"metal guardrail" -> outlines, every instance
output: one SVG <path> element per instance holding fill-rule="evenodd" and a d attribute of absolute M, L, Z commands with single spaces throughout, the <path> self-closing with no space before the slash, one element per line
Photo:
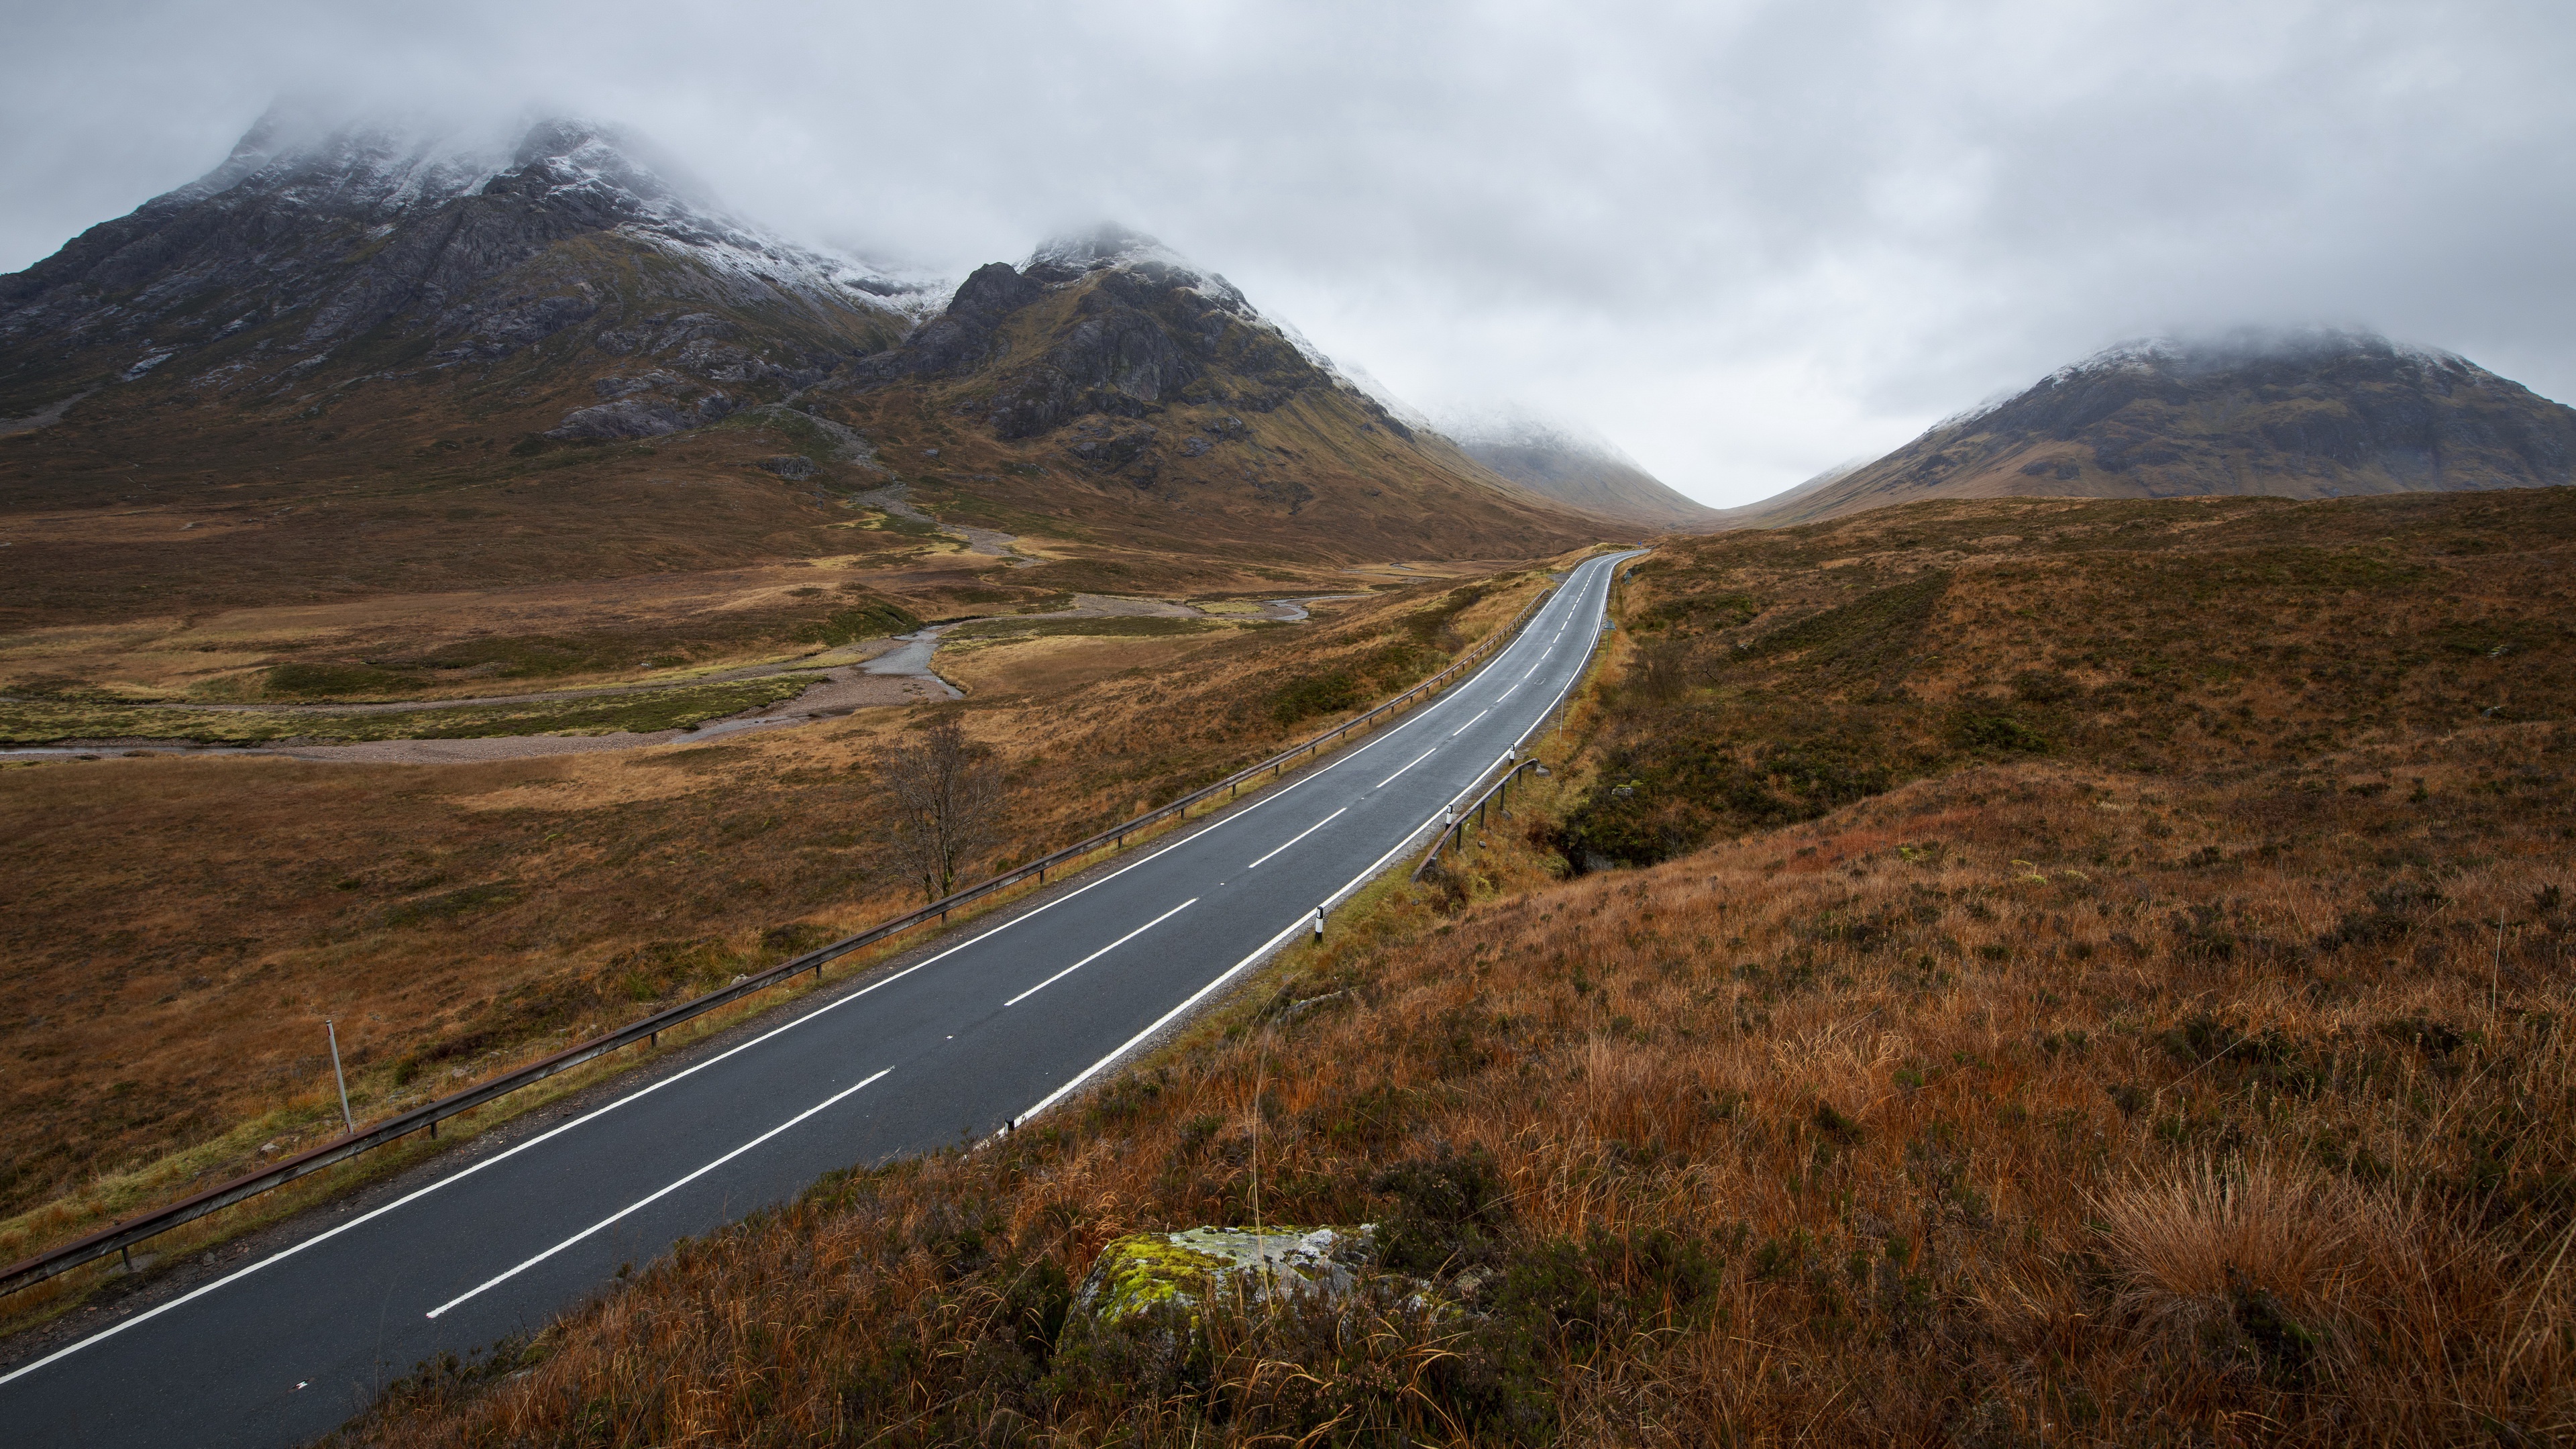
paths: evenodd
<path fill-rule="evenodd" d="M 1588 672 L 1593 649 L 1587 645 L 1585 668 L 1573 674 L 1550 705 L 1492 768 L 1510 764 L 1504 775 L 1466 804 L 1454 803 L 1443 812 L 1448 816 L 1432 846 L 1408 877 L 1410 882 L 1418 883 L 1437 861 L 1445 846 L 1457 851 L 1464 851 L 1469 811 L 1475 812 L 1475 823 L 1482 825 L 1489 797 L 1498 813 L 1507 814 L 1507 789 L 1512 780 L 1530 769 L 1546 776 L 1547 768 L 1534 755 L 1522 760 L 1518 751 L 1554 718 L 1560 724 L 1574 690 Z M 1594 638 L 1615 630 L 1616 622 L 1605 616 Z M 1634 574 L 1633 566 L 1621 575 L 1622 581 Z M 1459 796 L 1477 788 L 1472 782 Z"/>
<path fill-rule="evenodd" d="M 568 1049 L 156 1210 L 23 1260 L 0 1272 L 0 1295 L 13 1292 L 112 1254 L 125 1254 L 145 1240 L 421 1130 L 435 1136 L 438 1123 L 626 1046 L 657 1041 L 659 1033 L 778 984 L 920 925 L 945 920 L 953 912 L 1032 878 L 1043 884 L 1047 873 L 1103 850 L 1122 848 L 1127 837 L 1203 804 L 1223 791 L 1230 802 L 1242 787 L 1266 773 L 1276 778 L 1290 763 L 1439 690 L 1516 635 L 1557 590 L 1549 587 L 1507 625 L 1480 640 L 1442 671 L 1352 720 L 1158 808 L 900 916 Z"/>
<path fill-rule="evenodd" d="M 1489 802 L 1497 814 L 1508 816 L 1508 786 L 1523 773 L 1534 769 L 1543 775 L 1547 773 L 1545 766 L 1534 757 L 1519 762 L 1469 803 L 1454 810 L 1452 817 L 1408 879 L 1418 883 L 1438 860 L 1444 848 L 1462 851 L 1466 848 L 1466 833 L 1471 823 L 1482 827 Z"/>

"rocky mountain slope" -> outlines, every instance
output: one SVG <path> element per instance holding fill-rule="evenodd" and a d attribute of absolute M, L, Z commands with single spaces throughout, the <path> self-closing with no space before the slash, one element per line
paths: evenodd
<path fill-rule="evenodd" d="M 1549 551 L 1593 536 L 1598 527 L 1489 472 L 1444 438 L 1406 424 L 1288 327 L 1261 314 L 1223 277 L 1200 269 L 1152 239 L 1113 226 L 1048 242 L 1018 267 L 994 262 L 970 274 L 945 310 L 892 350 L 866 359 L 814 389 L 801 407 L 899 445 L 877 460 L 954 507 L 993 506 L 1111 526 L 1176 550 L 1221 547 L 1289 555 L 1301 539 L 1352 556 L 1413 548 L 1504 556 Z"/>
<path fill-rule="evenodd" d="M 1011 576 L 1037 589 L 1227 576 L 1258 563 L 1330 570 L 1361 557 L 1529 557 L 1590 540 L 1601 528 L 1495 476 L 1440 438 L 1417 435 L 1229 285 L 1146 240 L 1115 231 L 1048 244 L 1021 266 L 987 265 L 956 290 L 787 243 L 725 214 L 632 139 L 597 125 L 551 118 L 488 136 L 370 124 L 315 126 L 282 109 L 261 121 L 219 168 L 0 280 L 0 534 L 46 545 L 15 554 L 24 586 L 8 606 L 19 622 L 159 608 L 621 577 L 853 552 L 851 497 L 899 482 L 937 516 L 1048 538 L 1052 565 Z"/>
<path fill-rule="evenodd" d="M 1443 420 L 1442 428 L 1466 454 L 1502 476 L 1563 504 L 1650 531 L 1694 531 L 1718 523 L 1720 513 L 1685 497 L 1654 477 L 1612 444 L 1520 413 Z"/>
<path fill-rule="evenodd" d="M 2576 481 L 2576 413 L 2455 355 L 2397 344 L 2376 335 L 2320 331 L 2291 334 L 2240 333 L 2218 341 L 2152 340 L 2120 345 L 2053 374 L 2016 396 L 1946 421 L 1902 449 L 1846 474 L 1827 476 L 1730 514 L 1730 522 L 1774 527 L 1926 498 L 2023 496 L 2158 497 L 2255 494 L 2308 498 L 2421 491 L 2546 486 Z"/>
<path fill-rule="evenodd" d="M 283 108 L 263 118 L 214 172 L 78 236 L 52 257 L 0 281 L 0 413 L 28 414 L 68 396 L 146 380 L 251 409 L 391 368 L 411 381 L 487 382 L 494 367 L 550 342 L 652 365 L 651 403 L 627 394 L 612 433 L 663 432 L 820 377 L 842 360 L 890 345 L 937 297 L 856 261 L 791 246 L 720 213 L 652 163 L 637 140 L 579 120 L 545 119 L 510 137 L 417 134 L 379 124 L 313 127 Z"/>

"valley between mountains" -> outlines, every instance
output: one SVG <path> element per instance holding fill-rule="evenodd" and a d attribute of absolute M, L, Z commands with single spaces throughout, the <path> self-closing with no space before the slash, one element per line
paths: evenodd
<path fill-rule="evenodd" d="M 2576 1424 L 2576 412 L 2432 347 L 2349 331 L 2245 332 L 2122 343 L 1771 499 L 1717 511 L 1573 423 L 1508 413 L 1432 420 L 1263 310 L 1223 275 L 1121 225 L 942 278 L 793 242 L 706 201 L 646 140 L 551 118 L 483 134 L 270 115 L 204 178 L 93 228 L 0 286 L 0 1260 L 21 1260 L 626 1024 L 890 918 L 936 894 L 904 843 L 907 784 L 952 726 L 956 797 L 988 802 L 948 863 L 962 885 L 1136 816 L 1327 730 L 1554 611 L 1514 643 L 1566 693 L 1492 770 L 1536 762 L 1433 861 L 1446 784 L 1398 851 L 1318 855 L 1346 878 L 1318 935 L 1299 919 L 1221 990 L 1189 998 L 1013 1132 L 991 1116 L 954 1150 L 844 1154 L 524 1299 L 472 1349 L 328 1385 L 349 1444 L 2554 1442 Z M 0 1301 L 0 1423 L 57 1354 L 608 1098 L 968 939 L 919 936 Z M 209 1440 L 290 1443 L 340 1423 L 246 1387 Z M 1012 970 L 1120 969 L 1113 944 L 1031 930 Z M 1399 718 L 1503 706 L 1498 674 Z M 990 919 L 1072 898 L 1060 880 Z"/>

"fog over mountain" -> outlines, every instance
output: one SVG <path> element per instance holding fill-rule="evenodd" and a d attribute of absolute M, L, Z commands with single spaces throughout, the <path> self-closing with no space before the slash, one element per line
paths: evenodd
<path fill-rule="evenodd" d="M 1664 485 L 1612 442 L 1577 425 L 1555 421 L 1521 408 L 1501 406 L 1453 413 L 1435 424 L 1468 455 L 1505 477 L 1559 501 L 1647 531 L 1702 528 L 1716 522 L 1717 513 Z"/>
<path fill-rule="evenodd" d="M 2440 11 L 2393 3 L 1866 6 L 1825 11 L 1790 4 L 1223 8 L 1164 3 L 868 8 L 767 2 L 706 13 L 656 0 L 618 7 L 461 0 L 436 14 L 260 0 L 219 8 L 137 1 L 20 10 L 0 70 L 0 271 L 26 268 L 87 227 L 203 175 L 282 93 L 480 119 L 571 113 L 646 136 L 710 192 L 709 211 L 754 219 L 788 246 L 946 278 L 1110 215 L 1227 275 L 1335 359 L 1416 401 L 1530 397 L 1614 440 L 1650 474 L 1712 505 L 1768 496 L 1837 461 L 1896 448 L 1947 412 L 2125 337 L 2320 323 L 2373 329 L 2465 355 L 2550 397 L 2576 397 L 2576 298 L 2559 253 L 2576 217 L 2576 180 L 2558 154 L 2576 119 L 2576 14 L 2533 2 Z"/>

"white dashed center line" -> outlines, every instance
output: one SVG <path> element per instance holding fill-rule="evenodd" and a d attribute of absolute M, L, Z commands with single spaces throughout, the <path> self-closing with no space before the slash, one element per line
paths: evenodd
<path fill-rule="evenodd" d="M 882 1070 L 802 1112 L 757 1137 L 538 1254 L 429 1311 L 427 1316 L 433 1319 L 610 1226 L 616 1222 L 753 1149 L 882 1078 L 888 1071 Z"/>
<path fill-rule="evenodd" d="M 1280 846 L 1251 863 L 1246 869 L 1254 868 L 1303 840 L 1346 811 L 1350 807 L 1345 806 L 1333 812 Z"/>
<path fill-rule="evenodd" d="M 1051 976 L 1045 980 L 1003 1003 L 1005 1007 L 1015 1005 L 1135 938 L 1196 903 L 1197 898 L 1186 901 Z"/>
<path fill-rule="evenodd" d="M 1377 788 L 1382 788 L 1425 759 L 1436 750 L 1436 746 L 1431 750 L 1427 750 L 1389 776 L 1379 782 Z"/>

